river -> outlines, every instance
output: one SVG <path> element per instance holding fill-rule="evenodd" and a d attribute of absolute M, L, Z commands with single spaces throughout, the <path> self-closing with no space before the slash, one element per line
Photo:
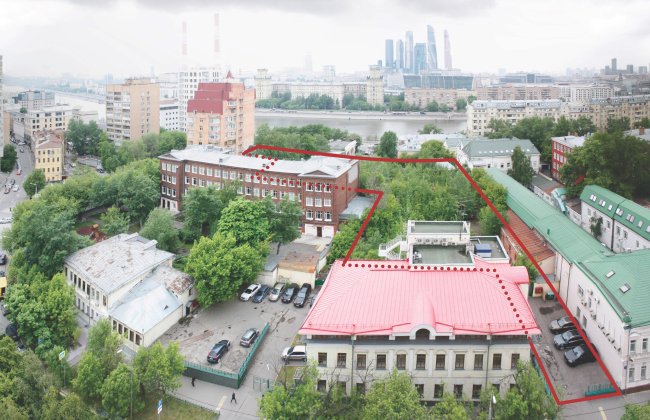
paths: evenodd
<path fill-rule="evenodd" d="M 453 133 L 465 130 L 467 124 L 465 119 L 461 120 L 428 119 L 423 117 L 421 120 L 412 118 L 379 120 L 375 119 L 370 120 L 354 119 L 349 119 L 343 116 L 340 118 L 319 118 L 315 116 L 310 118 L 298 117 L 289 117 L 285 115 L 279 115 L 275 114 L 267 115 L 260 115 L 260 113 L 256 113 L 255 118 L 255 129 L 266 122 L 271 127 L 304 126 L 310 124 L 323 124 L 332 128 L 336 128 L 361 135 L 365 139 L 369 136 L 374 137 L 375 135 L 379 138 L 385 131 L 392 131 L 398 135 L 412 134 L 416 134 L 418 129 L 422 129 L 425 124 L 430 123 L 434 123 L 446 133 Z"/>
<path fill-rule="evenodd" d="M 434 123 L 446 133 L 455 133 L 466 129 L 466 119 L 434 119 L 423 116 L 407 116 L 399 117 L 393 116 L 386 119 L 376 119 L 378 115 L 373 115 L 373 119 L 353 119 L 362 117 L 357 114 L 350 117 L 344 115 L 312 115 L 308 116 L 297 114 L 291 116 L 274 113 L 263 113 L 257 112 L 255 116 L 255 129 L 266 122 L 271 127 L 304 126 L 310 124 L 321 124 L 361 135 L 364 139 L 368 136 L 374 137 L 375 135 L 379 138 L 385 131 L 392 131 L 399 135 L 414 134 L 427 123 Z M 105 105 L 90 101 L 57 93 L 55 95 L 56 102 L 75 106 L 79 105 L 85 110 L 96 110 L 100 119 L 105 121 L 106 114 Z"/>

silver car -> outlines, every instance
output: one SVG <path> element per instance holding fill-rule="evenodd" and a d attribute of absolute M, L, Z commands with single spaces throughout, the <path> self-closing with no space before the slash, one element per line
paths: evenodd
<path fill-rule="evenodd" d="M 280 282 L 275 285 L 269 296 L 269 300 L 272 301 L 277 301 L 282 295 L 283 294 L 286 287 L 286 283 L 282 283 Z"/>

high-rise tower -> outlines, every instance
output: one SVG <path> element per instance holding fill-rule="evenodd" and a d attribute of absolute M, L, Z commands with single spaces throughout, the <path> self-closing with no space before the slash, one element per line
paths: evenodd
<path fill-rule="evenodd" d="M 428 69 L 431 70 L 438 69 L 437 54 L 436 44 L 435 37 L 435 33 L 433 28 L 431 25 L 427 25 L 427 53 Z"/>
<path fill-rule="evenodd" d="M 426 43 L 416 43 L 414 49 L 414 69 L 413 73 L 418 74 L 422 70 L 427 70 Z"/>
<path fill-rule="evenodd" d="M 445 70 L 450 70 L 453 68 L 452 63 L 452 58 L 450 48 L 450 44 L 448 31 L 445 28 L 444 33 L 444 37 L 445 59 Z"/>
<path fill-rule="evenodd" d="M 393 68 L 394 66 L 394 52 L 393 47 L 394 43 L 392 39 L 387 39 L 385 42 L 385 67 L 388 68 Z"/>
<path fill-rule="evenodd" d="M 396 47 L 395 56 L 395 63 L 396 63 L 395 67 L 400 70 L 404 70 L 404 43 L 401 39 L 397 39 L 395 43 L 395 49 Z"/>
<path fill-rule="evenodd" d="M 413 43 L 413 31 L 406 31 L 405 48 L 405 63 L 404 67 L 405 69 L 405 73 L 414 73 L 414 66 Z"/>

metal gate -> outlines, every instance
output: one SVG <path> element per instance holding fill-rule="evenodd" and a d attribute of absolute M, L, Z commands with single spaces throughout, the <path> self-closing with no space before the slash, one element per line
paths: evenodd
<path fill-rule="evenodd" d="M 273 389 L 275 385 L 275 381 L 270 380 L 266 378 L 262 378 L 254 375 L 254 379 L 253 388 L 256 392 L 257 391 L 264 393 L 268 392 L 269 389 Z"/>

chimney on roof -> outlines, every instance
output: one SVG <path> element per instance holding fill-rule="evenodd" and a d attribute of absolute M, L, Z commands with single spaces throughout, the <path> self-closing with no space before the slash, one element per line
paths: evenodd
<path fill-rule="evenodd" d="M 644 135 L 645 131 L 645 127 L 639 127 L 639 135 Z"/>

